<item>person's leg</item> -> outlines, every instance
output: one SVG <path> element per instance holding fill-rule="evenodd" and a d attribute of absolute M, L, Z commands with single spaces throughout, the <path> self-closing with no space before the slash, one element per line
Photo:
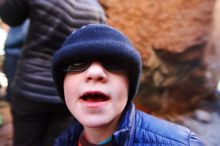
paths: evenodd
<path fill-rule="evenodd" d="M 14 126 L 14 146 L 53 146 L 54 141 L 57 136 L 68 127 L 69 124 L 72 120 L 71 115 L 64 104 L 59 104 L 41 103 L 33 101 L 29 101 L 31 100 L 21 97 L 13 97 L 12 100 L 12 113 L 14 120 L 13 124 Z"/>
<path fill-rule="evenodd" d="M 13 112 L 13 123 L 14 129 L 13 142 L 14 146 L 37 146 L 42 145 L 43 141 L 42 137 L 44 129 L 44 119 L 40 117 L 30 116 L 32 115 L 27 116 L 21 115 L 15 112 Z"/>
<path fill-rule="evenodd" d="M 70 113 L 66 111 L 64 107 L 57 107 L 54 112 L 52 112 L 50 116 L 49 115 L 47 130 L 45 133 L 44 142 L 44 146 L 53 146 L 56 138 L 67 128 L 69 127 L 71 122 L 73 122 L 74 118 L 73 117 Z"/>
<path fill-rule="evenodd" d="M 13 145 L 16 146 L 37 146 L 42 145 L 43 141 L 42 135 L 44 134 L 45 124 L 44 125 L 45 121 L 44 114 L 40 114 L 33 109 L 37 108 L 41 111 L 41 107 L 35 105 L 35 103 L 24 99 L 19 97 L 13 97 L 12 100 L 12 107 L 13 125 L 14 129 L 13 140 Z"/>

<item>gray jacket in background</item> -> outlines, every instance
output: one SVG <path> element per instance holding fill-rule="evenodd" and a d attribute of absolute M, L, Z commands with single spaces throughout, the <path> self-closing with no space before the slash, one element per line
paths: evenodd
<path fill-rule="evenodd" d="M 52 55 L 62 44 L 64 40 L 71 32 L 80 27 L 87 24 L 94 23 L 105 23 L 105 17 L 104 12 L 97 0 L 5 0 L 0 5 L 0 17 L 7 23 L 12 26 L 20 24 L 28 18 L 30 19 L 30 26 L 28 35 L 26 41 L 24 45 L 24 49 L 18 65 L 17 70 L 15 77 L 14 92 L 15 96 L 29 98 L 34 101 L 50 103 L 58 103 L 62 102 L 59 97 L 57 93 L 52 79 L 51 72 L 51 65 L 50 60 Z"/>

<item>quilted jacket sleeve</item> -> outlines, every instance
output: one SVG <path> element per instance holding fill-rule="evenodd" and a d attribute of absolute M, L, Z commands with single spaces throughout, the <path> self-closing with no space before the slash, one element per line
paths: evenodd
<path fill-rule="evenodd" d="M 0 3 L 0 16 L 2 20 L 6 23 L 11 26 L 15 26 L 21 24 L 28 16 L 28 11 L 29 7 L 27 2 L 25 1 L 27 0 L 1 0 Z"/>

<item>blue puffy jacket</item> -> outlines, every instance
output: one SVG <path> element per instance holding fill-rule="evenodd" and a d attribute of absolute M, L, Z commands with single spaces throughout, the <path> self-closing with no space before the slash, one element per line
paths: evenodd
<path fill-rule="evenodd" d="M 159 119 L 140 111 L 136 110 L 134 104 L 131 103 L 125 110 L 120 124 L 118 129 L 113 135 L 113 145 L 116 146 L 203 146 L 203 145 L 197 136 L 193 132 L 186 128 L 182 126 L 177 125 L 164 120 Z M 81 132 L 84 128 L 76 121 L 71 127 L 66 130 L 55 142 L 55 146 L 77 146 L 77 141 Z"/>

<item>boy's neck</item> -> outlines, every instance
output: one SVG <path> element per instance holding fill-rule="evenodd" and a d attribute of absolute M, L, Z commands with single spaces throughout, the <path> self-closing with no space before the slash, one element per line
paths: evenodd
<path fill-rule="evenodd" d="M 84 133 L 86 138 L 90 143 L 97 144 L 103 141 L 112 136 L 113 133 L 117 130 L 119 121 L 120 118 L 118 118 L 116 119 L 109 124 L 104 126 L 98 127 L 93 128 L 87 127 L 84 126 Z"/>

